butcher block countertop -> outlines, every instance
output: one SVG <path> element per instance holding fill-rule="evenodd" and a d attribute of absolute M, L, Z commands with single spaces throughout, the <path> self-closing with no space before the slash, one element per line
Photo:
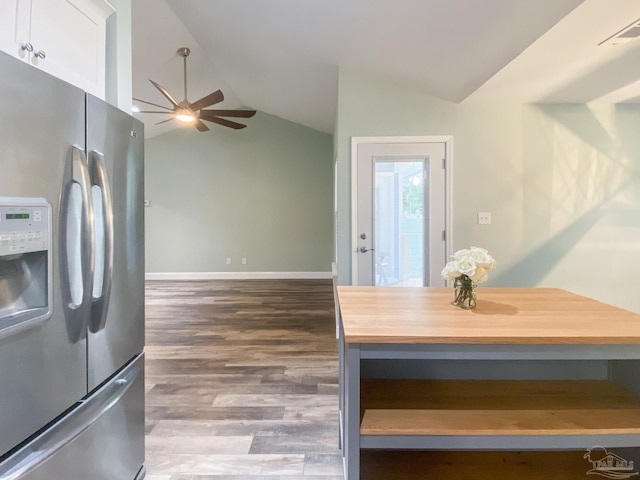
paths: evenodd
<path fill-rule="evenodd" d="M 411 288 L 338 286 L 337 290 L 346 343 L 446 344 L 620 344 L 640 344 L 640 315 L 623 309 L 559 289 L 547 288 L 499 288 L 477 287 L 477 307 L 471 310 L 464 310 L 453 305 L 453 288 L 439 287 Z"/>

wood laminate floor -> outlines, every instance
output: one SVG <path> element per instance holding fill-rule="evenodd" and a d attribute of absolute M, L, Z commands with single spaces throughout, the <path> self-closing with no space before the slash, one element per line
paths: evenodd
<path fill-rule="evenodd" d="M 297 480 L 336 480 L 342 478 L 342 460 L 338 445 L 337 349 L 331 280 L 227 280 L 223 281 L 151 281 L 146 284 L 146 454 L 147 480 Z"/>

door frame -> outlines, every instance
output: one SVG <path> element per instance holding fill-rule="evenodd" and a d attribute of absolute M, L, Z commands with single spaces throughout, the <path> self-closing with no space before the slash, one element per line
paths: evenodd
<path fill-rule="evenodd" d="M 358 172 L 358 163 L 357 158 L 358 146 L 362 144 L 377 144 L 381 143 L 390 144 L 396 143 L 400 144 L 409 143 L 445 143 L 445 149 L 446 164 L 445 173 L 445 255 L 452 251 L 452 218 L 453 196 L 453 135 L 438 135 L 436 136 L 386 136 L 364 137 L 351 137 L 351 247 L 351 285 L 358 285 L 358 259 L 357 206 L 358 190 L 357 186 Z"/>

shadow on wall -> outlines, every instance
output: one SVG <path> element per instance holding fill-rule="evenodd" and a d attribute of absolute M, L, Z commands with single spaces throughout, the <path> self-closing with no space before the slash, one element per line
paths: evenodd
<path fill-rule="evenodd" d="M 535 249 L 521 260 L 507 269 L 494 276 L 494 284 L 503 286 L 516 287 L 531 287 L 539 285 L 552 270 L 603 216 L 606 210 L 602 207 L 585 214 L 554 237 Z"/>
<path fill-rule="evenodd" d="M 575 137 L 586 145 L 590 145 L 597 151 L 605 155 L 611 160 L 616 161 L 620 153 L 616 148 L 614 140 L 594 111 L 586 104 L 540 104 L 535 106 L 540 113 L 544 114 L 546 120 L 554 124 L 560 125 L 575 134 Z"/>
<path fill-rule="evenodd" d="M 525 113 L 523 144 L 523 249 L 532 251 L 515 264 L 495 276 L 492 284 L 514 286 L 536 286 L 542 283 L 567 256 L 578 251 L 572 261 L 583 260 L 586 253 L 600 252 L 607 241 L 615 256 L 627 255 L 617 250 L 633 251 L 640 233 L 640 142 L 638 134 L 640 130 L 640 105 L 606 105 L 598 109 L 584 104 L 555 104 L 551 105 L 534 105 Z M 595 276 L 582 282 L 603 282 Z M 624 263 L 619 260 L 610 264 L 609 269 Z M 600 259 L 606 268 L 607 259 Z M 570 261 L 562 268 L 570 268 Z"/>

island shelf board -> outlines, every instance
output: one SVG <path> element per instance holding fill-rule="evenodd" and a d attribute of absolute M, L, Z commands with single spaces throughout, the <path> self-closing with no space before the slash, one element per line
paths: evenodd
<path fill-rule="evenodd" d="M 361 381 L 361 416 L 360 435 L 384 435 L 407 436 L 417 435 L 459 436 L 498 435 L 502 436 L 553 435 L 625 435 L 640 434 L 640 398 L 610 381 L 555 380 L 411 380 L 365 379 Z"/>

